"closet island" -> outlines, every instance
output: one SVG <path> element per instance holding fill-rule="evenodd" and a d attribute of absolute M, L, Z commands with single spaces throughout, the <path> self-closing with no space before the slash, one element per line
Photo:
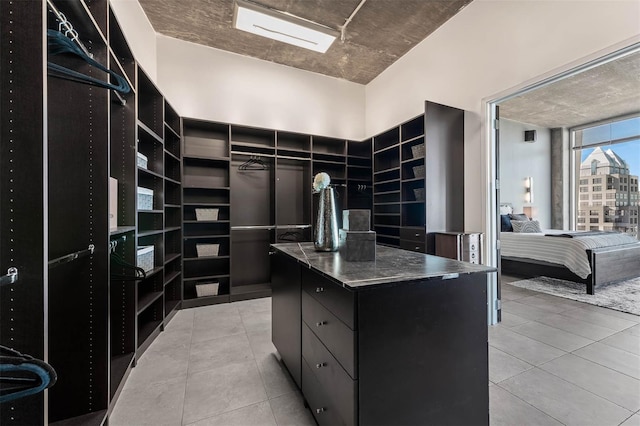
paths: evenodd
<path fill-rule="evenodd" d="M 373 262 L 346 262 L 336 253 L 314 251 L 313 243 L 272 244 L 272 340 L 319 425 L 446 424 L 489 424 L 487 309 L 487 278 L 496 269 L 379 245 Z"/>

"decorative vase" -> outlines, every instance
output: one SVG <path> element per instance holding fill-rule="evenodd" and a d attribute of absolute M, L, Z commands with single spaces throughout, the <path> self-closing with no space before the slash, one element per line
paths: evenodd
<path fill-rule="evenodd" d="M 334 191 L 332 187 L 328 187 L 320 190 L 318 211 L 314 239 L 314 246 L 317 251 L 326 251 L 330 252 L 337 251 L 339 247 L 339 237 L 338 230 L 336 209 Z"/>

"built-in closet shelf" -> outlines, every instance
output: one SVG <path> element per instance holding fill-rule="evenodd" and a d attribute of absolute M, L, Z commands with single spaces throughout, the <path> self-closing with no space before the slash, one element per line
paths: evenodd
<path fill-rule="evenodd" d="M 165 302 L 165 321 L 172 318 L 176 311 L 178 306 L 181 302 L 181 300 L 170 300 Z"/>
<path fill-rule="evenodd" d="M 367 156 L 353 155 L 349 154 L 351 155 L 347 155 L 347 159 L 352 159 L 367 160 L 371 160 L 371 156 Z"/>
<path fill-rule="evenodd" d="M 419 177 L 417 178 L 403 179 L 402 182 L 404 183 L 421 182 L 425 181 L 425 177 Z"/>
<path fill-rule="evenodd" d="M 359 169 L 371 169 L 371 166 L 361 165 L 356 165 L 348 164 L 347 166 L 348 168 Z"/>
<path fill-rule="evenodd" d="M 111 378 L 111 383 L 120 383 L 129 368 L 131 368 L 134 356 L 134 352 L 130 352 L 120 355 L 112 356 L 110 360 Z"/>
<path fill-rule="evenodd" d="M 135 226 L 121 226 L 115 229 L 111 230 L 110 231 L 110 237 L 114 237 L 134 231 L 135 231 Z"/>
<path fill-rule="evenodd" d="M 163 324 L 163 320 L 156 320 L 151 322 L 144 324 L 139 327 L 138 334 L 139 338 L 138 343 L 138 351 L 141 351 L 143 348 L 146 349 L 160 331 Z"/>
<path fill-rule="evenodd" d="M 267 150 L 275 150 L 276 148 L 275 146 L 253 143 L 231 141 L 231 145 L 232 147 L 236 146 L 240 147 L 257 148 Z"/>
<path fill-rule="evenodd" d="M 179 271 L 174 271 L 165 277 L 164 285 L 165 287 L 170 284 L 172 283 L 172 281 L 179 277 L 181 274 L 181 272 Z"/>
<path fill-rule="evenodd" d="M 214 203 L 200 202 L 198 203 L 186 202 L 182 205 L 187 206 L 193 206 L 214 207 L 227 207 L 231 205 L 228 203 Z"/>
<path fill-rule="evenodd" d="M 138 300 L 137 315 L 139 315 L 148 308 L 156 301 L 164 295 L 162 291 L 157 292 L 150 293 L 143 296 Z"/>
<path fill-rule="evenodd" d="M 400 216 L 400 213 L 375 213 L 374 216 Z"/>
<path fill-rule="evenodd" d="M 424 139 L 424 135 L 423 134 L 419 134 L 421 135 L 418 135 L 406 140 L 404 140 L 400 143 L 405 144 L 411 144 L 418 141 L 422 142 L 422 139 Z"/>
<path fill-rule="evenodd" d="M 382 206 L 397 205 L 400 203 L 398 202 L 382 202 L 380 203 L 375 203 L 375 206 Z"/>
<path fill-rule="evenodd" d="M 395 191 L 390 191 L 378 192 L 374 191 L 375 196 L 376 195 L 380 195 L 393 194 L 400 193 L 400 190 L 393 190 Z"/>
<path fill-rule="evenodd" d="M 401 180 L 398 178 L 393 178 L 395 179 L 391 179 L 382 181 L 377 181 L 373 183 L 376 185 L 382 185 L 387 183 L 398 182 Z"/>
<path fill-rule="evenodd" d="M 165 125 L 165 129 L 170 131 L 172 133 L 179 138 L 181 137 L 180 134 L 175 131 L 169 124 L 165 122 L 164 125 Z"/>
<path fill-rule="evenodd" d="M 144 174 L 163 179 L 165 177 L 161 174 L 157 172 L 140 167 L 138 167 L 138 171 Z"/>
<path fill-rule="evenodd" d="M 338 165 L 343 166 L 346 164 L 343 162 L 331 160 L 326 160 L 313 158 L 312 160 L 314 163 L 327 164 Z"/>
<path fill-rule="evenodd" d="M 207 260 L 221 260 L 228 259 L 231 257 L 227 255 L 224 256 L 210 256 L 190 257 L 186 257 L 182 260 L 186 262 L 192 261 Z"/>
<path fill-rule="evenodd" d="M 99 426 L 104 424 L 106 419 L 107 414 L 107 410 L 99 410 L 81 416 L 70 418 L 55 422 L 49 424 L 49 426 L 80 426 L 78 425 L 87 426 Z"/>
<path fill-rule="evenodd" d="M 155 235 L 160 235 L 164 233 L 164 229 L 159 229 L 161 230 L 154 230 L 139 232 L 138 235 L 139 239 L 141 237 L 145 237 Z"/>
<path fill-rule="evenodd" d="M 164 153 L 169 156 L 173 159 L 177 161 L 180 161 L 180 158 L 175 155 L 169 151 L 165 149 Z"/>
<path fill-rule="evenodd" d="M 176 204 L 165 204 L 164 207 L 166 208 L 170 208 L 174 209 L 176 208 L 180 208 L 183 206 Z"/>
<path fill-rule="evenodd" d="M 193 277 L 185 277 L 182 279 L 186 282 L 193 281 L 201 281 L 217 279 L 229 278 L 231 276 L 228 274 L 223 274 L 219 275 L 212 275 Z"/>
<path fill-rule="evenodd" d="M 146 277 L 140 279 L 136 281 L 139 282 L 150 279 L 151 277 L 160 272 L 163 270 L 163 267 L 156 267 L 150 271 L 146 272 Z"/>
<path fill-rule="evenodd" d="M 165 176 L 165 178 L 164 176 L 165 181 L 173 183 L 177 185 L 181 185 L 181 182 L 177 180 L 172 179 Z"/>
<path fill-rule="evenodd" d="M 154 138 L 158 143 L 163 144 L 163 138 L 157 134 L 152 130 L 145 124 L 142 121 L 138 120 L 137 125 L 148 134 Z"/>
<path fill-rule="evenodd" d="M 375 175 L 376 175 L 393 171 L 400 170 L 400 167 L 390 167 L 392 168 L 387 168 L 378 170 L 373 173 Z"/>
<path fill-rule="evenodd" d="M 228 234 L 201 234 L 199 235 L 187 235 L 183 236 L 184 241 L 185 240 L 202 239 L 209 238 L 228 238 L 231 236 Z"/>
<path fill-rule="evenodd" d="M 138 210 L 138 214 L 162 214 L 165 212 L 162 210 Z"/>
<path fill-rule="evenodd" d="M 395 142 L 395 143 L 389 146 L 382 148 L 373 152 L 374 156 L 380 154 L 390 154 L 390 150 L 391 151 L 398 148 L 398 142 Z"/>
<path fill-rule="evenodd" d="M 202 155 L 194 155 L 190 154 L 192 155 L 183 155 L 183 159 L 187 161 L 196 161 L 216 163 L 228 163 L 231 159 L 228 157 L 210 156 Z"/>
<path fill-rule="evenodd" d="M 175 226 L 177 227 L 166 227 L 164 230 L 165 233 L 173 232 L 179 230 L 181 230 L 181 227 L 179 226 Z"/>
<path fill-rule="evenodd" d="M 187 224 L 205 224 L 209 223 L 210 224 L 214 223 L 218 223 L 222 224 L 231 222 L 228 220 L 185 220 L 184 223 Z"/>
<path fill-rule="evenodd" d="M 401 162 L 403 166 L 408 166 L 412 164 L 414 164 L 418 165 L 422 163 L 424 163 L 424 158 L 409 158 L 411 159 L 402 160 Z"/>
<path fill-rule="evenodd" d="M 363 182 L 370 183 L 371 181 L 371 179 L 361 178 L 348 178 L 347 180 L 350 182 Z"/>
<path fill-rule="evenodd" d="M 398 229 L 402 227 L 399 225 L 391 225 L 379 223 L 376 223 L 374 220 L 374 227 L 389 228 L 396 228 Z"/>
<path fill-rule="evenodd" d="M 424 204 L 424 201 L 417 201 L 413 200 L 415 201 L 403 201 L 400 203 L 406 205 L 415 204 Z"/>
<path fill-rule="evenodd" d="M 165 259 L 164 264 L 165 265 L 181 257 L 183 255 L 180 253 L 169 253 L 165 255 Z"/>
<path fill-rule="evenodd" d="M 198 298 L 185 298 L 182 303 L 183 308 L 190 308 L 208 305 L 227 303 L 231 302 L 230 301 L 230 297 L 227 293 L 226 295 L 206 296 Z"/>
<path fill-rule="evenodd" d="M 237 301 L 255 297 L 266 297 L 271 295 L 271 283 L 259 283 L 257 284 L 233 286 L 232 285 L 230 295 L 231 301 Z"/>

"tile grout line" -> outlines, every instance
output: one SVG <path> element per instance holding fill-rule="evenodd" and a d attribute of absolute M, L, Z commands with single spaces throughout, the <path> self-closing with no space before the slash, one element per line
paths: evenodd
<path fill-rule="evenodd" d="M 575 349 L 569 351 L 565 349 L 558 347 L 546 342 L 544 342 L 535 338 L 519 332 L 512 328 L 508 328 L 510 331 L 538 342 L 567 353 L 571 353 L 574 351 L 581 349 L 599 341 L 598 341 L 581 336 L 575 334 L 564 330 L 553 327 L 543 323 L 533 320 L 530 322 L 534 322 L 543 326 L 548 327 L 561 332 L 573 335 L 573 336 L 588 340 L 590 341 L 590 343 Z"/>
<path fill-rule="evenodd" d="M 596 364 L 614 371 L 636 380 L 640 380 L 640 379 L 623 372 L 616 369 L 600 363 L 596 361 L 592 360 L 573 352 L 569 352 L 573 355 Z M 620 349 L 607 345 L 599 341 L 587 346 L 590 346 L 596 343 L 600 343 L 601 344 L 609 347 L 613 349 L 620 350 Z M 582 349 L 584 348 L 578 348 L 580 349 L 576 349 L 576 351 Z"/>
<path fill-rule="evenodd" d="M 531 407 L 537 411 L 542 413 L 547 416 L 557 421 L 562 425 L 567 425 L 564 423 L 550 414 L 546 412 L 525 400 L 501 386 L 499 382 L 494 385 L 498 387 L 502 390 L 513 396 L 515 398 L 521 401 L 525 404 Z M 523 372 L 511 377 L 516 377 L 524 373 L 525 372 Z M 491 418 L 491 408 L 489 411 Z M 532 371 L 530 370 L 532 369 L 528 370 L 526 371 Z M 536 368 L 538 367 L 534 367 L 534 369 Z"/>

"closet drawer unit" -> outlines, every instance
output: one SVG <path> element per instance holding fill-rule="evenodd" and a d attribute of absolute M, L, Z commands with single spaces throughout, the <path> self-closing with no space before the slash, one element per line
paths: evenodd
<path fill-rule="evenodd" d="M 355 331 L 355 295 L 354 293 L 323 277 L 306 269 L 303 269 L 301 278 L 302 282 L 302 288 L 310 295 L 340 319 L 351 329 Z"/>
<path fill-rule="evenodd" d="M 423 253 L 425 253 L 425 243 L 417 242 L 413 241 L 401 240 L 400 243 L 400 248 L 407 250 Z"/>
<path fill-rule="evenodd" d="M 302 391 L 312 413 L 319 426 L 338 426 L 355 424 L 355 422 L 345 422 L 340 416 L 338 411 L 327 394 L 307 363 L 303 357 L 302 362 Z"/>
<path fill-rule="evenodd" d="M 420 228 L 400 228 L 400 239 L 410 241 L 422 243 L 424 244 L 426 240 L 426 234 L 424 229 Z"/>
<path fill-rule="evenodd" d="M 327 395 L 330 401 L 330 405 L 336 409 L 344 424 L 355 424 L 356 411 L 355 406 L 357 400 L 356 396 L 357 382 L 351 378 L 337 361 L 312 332 L 305 323 L 302 327 L 302 357 L 314 375 L 322 389 L 324 394 Z"/>
<path fill-rule="evenodd" d="M 302 292 L 302 317 L 303 321 L 326 347 L 352 378 L 357 378 L 357 374 L 355 366 L 356 348 L 356 333 L 348 327 L 334 315 L 316 300 L 306 292 Z"/>

